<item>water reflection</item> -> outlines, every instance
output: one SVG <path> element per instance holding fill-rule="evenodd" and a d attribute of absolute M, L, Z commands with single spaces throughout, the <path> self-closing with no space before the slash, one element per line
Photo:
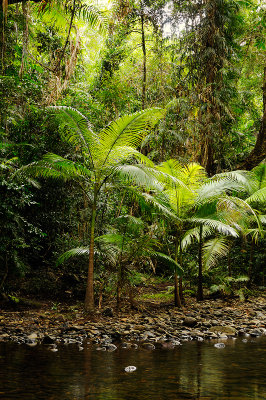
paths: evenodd
<path fill-rule="evenodd" d="M 225 348 L 219 349 L 215 348 L 213 343 L 203 343 L 197 342 L 185 343 L 173 350 L 158 350 L 152 351 L 119 349 L 112 353 L 99 351 L 89 345 L 85 345 L 83 351 L 79 351 L 76 345 L 60 346 L 58 352 L 51 352 L 46 346 L 37 346 L 33 348 L 27 346 L 7 343 L 0 343 L 0 398 L 4 400 L 18 399 L 73 400 L 87 399 L 96 400 L 181 400 L 189 399 L 198 400 L 266 400 L 266 365 L 265 361 L 266 345 L 266 337 L 244 343 L 240 340 L 226 342 Z M 132 373 L 125 373 L 124 368 L 129 365 L 137 365 L 137 370 Z"/>

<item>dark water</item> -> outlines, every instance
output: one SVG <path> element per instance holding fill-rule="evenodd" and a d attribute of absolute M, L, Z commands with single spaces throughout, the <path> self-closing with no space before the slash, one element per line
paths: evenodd
<path fill-rule="evenodd" d="M 227 341 L 225 349 L 216 349 L 212 343 L 187 342 L 173 350 L 133 350 L 119 349 L 112 353 L 97 351 L 92 347 L 84 346 L 84 351 L 79 351 L 75 345 L 61 346 L 57 352 L 52 352 L 45 346 L 30 347 L 23 345 L 0 343 L 0 400 L 18 399 L 29 400 L 33 399 L 44 400 L 77 400 L 81 399 L 102 400 L 183 400 L 187 399 L 216 400 L 266 400 L 266 337 L 255 340 L 248 340 L 247 344 L 241 340 Z M 130 365 L 137 365 L 137 372 L 125 373 L 124 368 Z"/>

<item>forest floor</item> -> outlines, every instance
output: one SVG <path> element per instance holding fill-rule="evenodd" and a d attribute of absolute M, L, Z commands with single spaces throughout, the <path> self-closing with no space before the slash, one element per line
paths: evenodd
<path fill-rule="evenodd" d="M 261 290 L 254 297 L 250 297 L 242 303 L 238 298 L 218 299 L 207 299 L 198 303 L 195 298 L 187 297 L 184 305 L 180 308 L 175 308 L 168 294 L 173 297 L 166 286 L 162 285 L 155 294 L 145 287 L 139 288 L 133 305 L 128 302 L 124 302 L 120 311 L 116 311 L 115 304 L 111 302 L 89 315 L 84 312 L 81 303 L 77 304 L 46 302 L 38 303 L 33 307 L 24 307 L 20 309 L 10 309 L 0 310 L 0 341 L 13 341 L 33 346 L 39 343 L 52 344 L 56 342 L 71 343 L 80 343 L 85 339 L 105 350 L 114 349 L 113 344 L 127 346 L 140 345 L 147 348 L 154 348 L 162 346 L 174 347 L 184 340 L 199 340 L 212 339 L 220 341 L 232 337 L 242 336 L 245 341 L 245 337 L 266 335 L 266 293 Z"/>

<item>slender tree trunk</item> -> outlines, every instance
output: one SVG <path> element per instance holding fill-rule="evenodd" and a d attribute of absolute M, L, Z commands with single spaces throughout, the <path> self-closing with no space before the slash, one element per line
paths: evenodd
<path fill-rule="evenodd" d="M 94 245 L 95 231 L 96 213 L 96 209 L 97 197 L 96 190 L 94 190 L 94 199 L 92 209 L 91 223 L 90 232 L 89 263 L 88 268 L 87 283 L 86 287 L 85 304 L 85 310 L 90 312 L 94 310 Z"/>
<path fill-rule="evenodd" d="M 179 307 L 180 309 L 181 305 L 182 307 L 179 292 L 179 281 L 177 272 L 175 269 L 174 276 L 174 280 L 175 284 L 174 295 L 175 307 Z M 177 263 L 178 259 L 178 248 L 179 240 L 178 235 L 177 233 L 176 240 L 175 256 L 175 260 Z"/>
<path fill-rule="evenodd" d="M 198 260 L 199 264 L 198 279 L 198 284 L 197 299 L 198 301 L 202 301 L 203 299 L 203 288 L 202 283 L 203 285 L 202 278 L 202 253 L 203 241 L 202 234 L 203 230 L 203 226 L 201 224 L 200 228 L 199 243 L 199 249 Z"/>
<path fill-rule="evenodd" d="M 231 257 L 231 252 L 230 254 L 231 249 L 231 245 L 229 243 L 228 250 L 228 276 L 231 277 L 232 277 L 232 272 Z"/>
<path fill-rule="evenodd" d="M 123 235 L 121 251 L 119 259 L 118 275 L 117 284 L 117 309 L 119 310 L 121 306 L 121 297 L 122 289 L 124 281 L 124 266 L 122 261 L 123 259 L 124 242 L 127 229 L 127 225 L 126 225 L 124 230 L 123 231 Z"/>
<path fill-rule="evenodd" d="M 179 279 L 179 294 L 181 303 L 184 304 L 183 286 L 183 282 L 182 275 Z M 180 266 L 183 267 L 182 253 L 181 244 L 181 242 L 179 246 L 180 255 L 179 259 L 180 263 Z"/>
<path fill-rule="evenodd" d="M 141 28 L 142 42 L 143 62 L 143 69 L 142 88 L 142 109 L 144 110 L 146 106 L 146 92 L 147 78 L 146 59 L 146 44 L 145 40 L 144 21 L 144 15 L 143 6 L 140 7 L 142 7 L 141 14 Z"/>
<path fill-rule="evenodd" d="M 252 278 L 252 272 L 254 253 L 254 246 L 255 244 L 253 240 L 251 242 L 249 254 L 249 263 L 248 274 L 249 280 L 247 286 L 249 287 L 251 286 Z"/>
<path fill-rule="evenodd" d="M 0 283 L 0 293 L 2 289 L 2 286 L 3 288 L 5 282 L 8 275 L 8 259 L 7 254 L 6 252 L 5 261 L 5 271 L 2 279 Z"/>

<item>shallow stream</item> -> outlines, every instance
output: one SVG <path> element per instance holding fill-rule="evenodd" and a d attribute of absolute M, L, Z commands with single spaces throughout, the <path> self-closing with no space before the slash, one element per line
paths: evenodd
<path fill-rule="evenodd" d="M 56 352 L 51 351 L 48 346 L 40 345 L 33 347 L 11 343 L 0 343 L 0 400 L 18 399 L 25 400 L 78 400 L 82 399 L 101 400 L 183 400 L 188 399 L 207 400 L 266 400 L 266 336 L 257 339 L 238 340 L 226 340 L 224 349 L 214 347 L 215 342 L 186 342 L 172 350 L 163 349 L 150 351 L 142 349 L 118 349 L 113 352 L 96 351 L 95 346 L 84 345 L 84 349 L 80 351 L 76 345 L 59 345 Z M 135 372 L 127 373 L 123 370 L 130 365 L 138 367 Z"/>

